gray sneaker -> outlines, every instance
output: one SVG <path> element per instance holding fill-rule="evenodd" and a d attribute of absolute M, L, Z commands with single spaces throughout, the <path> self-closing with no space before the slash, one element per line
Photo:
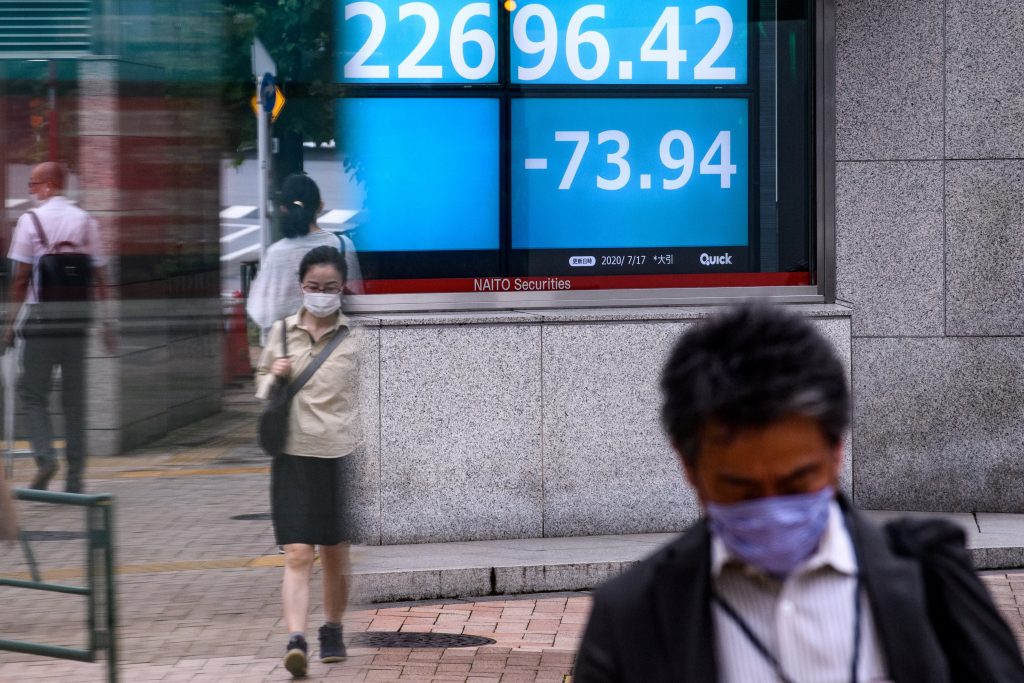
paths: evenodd
<path fill-rule="evenodd" d="M 342 629 L 339 627 L 333 627 L 325 624 L 319 628 L 320 659 L 323 663 L 333 663 L 345 661 L 347 654 L 345 646 L 342 639 Z"/>

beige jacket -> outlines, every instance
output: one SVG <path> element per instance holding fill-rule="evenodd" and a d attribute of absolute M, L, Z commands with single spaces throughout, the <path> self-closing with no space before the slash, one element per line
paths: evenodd
<path fill-rule="evenodd" d="M 349 327 L 350 333 L 294 397 L 289 416 L 289 431 L 283 452 L 291 455 L 326 458 L 336 458 L 350 454 L 362 441 L 358 383 L 358 355 L 361 335 L 358 327 L 352 326 L 343 314 L 339 314 L 335 328 L 315 343 L 306 328 L 299 324 L 299 313 L 286 318 L 288 355 L 292 368 L 292 378 L 297 377 L 317 354 L 342 327 Z M 269 370 L 274 360 L 282 356 L 281 325 L 279 321 L 273 324 L 256 369 L 257 398 L 267 399 L 275 379 Z"/>

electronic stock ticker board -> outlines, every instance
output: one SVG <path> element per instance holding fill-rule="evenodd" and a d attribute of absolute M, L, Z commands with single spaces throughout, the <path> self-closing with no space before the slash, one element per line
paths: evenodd
<path fill-rule="evenodd" d="M 747 0 L 714 0 L 505 3 L 456 0 L 397 2 L 359 0 L 339 3 L 337 73 L 347 92 L 338 104 L 339 142 L 364 192 L 355 243 L 367 265 L 369 293 L 651 288 L 729 284 L 776 284 L 751 271 L 751 240 L 756 231 L 751 193 L 753 88 Z"/>

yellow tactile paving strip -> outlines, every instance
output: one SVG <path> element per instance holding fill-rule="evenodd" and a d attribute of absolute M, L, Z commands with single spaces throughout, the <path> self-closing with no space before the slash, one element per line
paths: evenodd
<path fill-rule="evenodd" d="M 12 445 L 12 449 L 15 451 L 31 451 L 31 445 L 29 441 L 25 440 L 16 440 Z M 56 439 L 52 441 L 52 447 L 56 449 L 63 449 L 65 446 L 65 441 L 61 439 Z"/>
<path fill-rule="evenodd" d="M 116 574 L 145 574 L 205 570 L 251 568 L 284 567 L 284 555 L 269 555 L 252 558 L 234 558 L 129 564 L 118 565 Z M 62 568 L 41 571 L 45 582 L 70 580 L 85 578 L 87 574 L 82 567 L 76 568 Z M 31 576 L 26 572 L 0 576 L 4 578 L 30 580 Z"/>
<path fill-rule="evenodd" d="M 259 465 L 183 468 L 161 467 L 161 464 L 141 463 L 137 461 L 132 461 L 133 469 L 122 469 L 126 463 L 122 461 L 120 467 L 108 466 L 104 463 L 89 462 L 88 478 L 94 480 L 164 478 L 199 476 L 214 476 L 237 475 L 269 474 L 270 469 L 269 465 Z M 16 474 L 15 481 L 15 486 L 23 485 Z M 25 474 L 26 483 L 29 475 Z M 29 472 L 27 466 L 24 471 Z"/>
<path fill-rule="evenodd" d="M 215 466 L 218 461 L 238 446 L 251 440 L 230 436 L 217 439 L 203 446 L 189 449 L 173 454 L 143 454 L 120 457 L 93 457 L 88 460 L 89 479 L 131 479 L 260 474 L 269 474 L 269 457 L 266 465 Z M 15 442 L 15 450 L 28 450 L 28 442 Z M 54 448 L 63 448 L 63 441 L 54 441 Z M 34 469 L 29 460 L 25 460 L 25 470 Z"/>
<path fill-rule="evenodd" d="M 126 478 L 130 479 L 147 478 L 198 476 L 215 476 L 249 474 L 266 474 L 270 472 L 270 466 L 242 466 L 238 467 L 201 468 L 189 469 L 175 469 L 161 470 L 155 469 L 122 471 L 109 475 L 116 478 Z"/>

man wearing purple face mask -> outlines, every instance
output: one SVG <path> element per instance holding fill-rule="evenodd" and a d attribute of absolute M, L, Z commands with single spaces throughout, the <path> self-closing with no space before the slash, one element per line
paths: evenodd
<path fill-rule="evenodd" d="M 779 307 L 743 305 L 693 327 L 680 339 L 662 374 L 663 423 L 702 508 L 705 518 L 650 558 L 598 589 L 576 664 L 575 683 L 622 681 L 708 683 L 895 681 L 902 683 L 962 681 L 1024 681 L 1024 667 L 1015 640 L 971 566 L 960 528 L 939 520 L 897 522 L 880 528 L 861 516 L 837 490 L 850 401 L 844 368 L 828 342 L 805 320 Z"/>

